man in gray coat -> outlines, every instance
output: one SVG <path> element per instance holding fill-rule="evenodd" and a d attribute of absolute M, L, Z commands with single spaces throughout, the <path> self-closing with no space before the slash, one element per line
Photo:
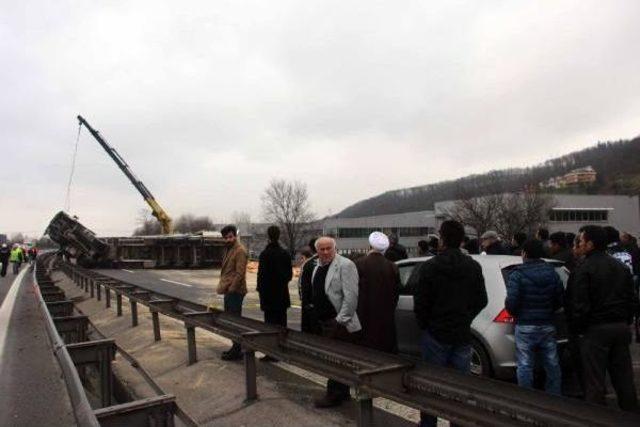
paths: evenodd
<path fill-rule="evenodd" d="M 359 279 L 356 266 L 352 261 L 336 253 L 336 241 L 330 237 L 321 237 L 314 242 L 318 256 L 318 263 L 314 269 L 311 280 L 312 284 L 311 300 L 309 305 L 313 312 L 313 317 L 318 324 L 323 336 L 330 338 L 348 342 L 355 342 L 358 338 L 361 325 L 356 311 L 358 302 L 358 285 Z M 322 408 L 338 406 L 344 401 L 350 398 L 348 386 L 330 378 L 327 383 L 327 391 L 325 396 L 315 402 L 316 407 Z"/>

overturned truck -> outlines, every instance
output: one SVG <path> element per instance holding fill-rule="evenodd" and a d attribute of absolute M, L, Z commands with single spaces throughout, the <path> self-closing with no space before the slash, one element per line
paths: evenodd
<path fill-rule="evenodd" d="M 61 211 L 52 219 L 45 233 L 54 241 L 60 245 L 61 251 L 78 263 L 86 267 L 97 266 L 119 268 L 202 268 L 219 266 L 222 261 L 224 246 L 224 241 L 219 233 L 174 234 L 166 235 L 130 237 L 114 237 L 98 238 L 95 233 L 82 225 L 76 219 Z"/>
<path fill-rule="evenodd" d="M 76 218 L 70 216 L 61 210 L 50 222 L 45 232 L 50 238 L 60 246 L 60 251 L 68 257 L 74 259 L 79 263 L 84 265 L 106 262 L 109 250 L 108 245 L 96 237 L 95 233 L 88 229 L 78 222 Z"/>

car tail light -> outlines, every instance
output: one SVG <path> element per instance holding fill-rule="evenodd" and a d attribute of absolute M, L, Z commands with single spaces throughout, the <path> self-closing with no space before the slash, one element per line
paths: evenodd
<path fill-rule="evenodd" d="M 493 321 L 499 323 L 513 323 L 515 322 L 515 318 L 508 312 L 506 308 L 505 308 L 500 311 L 500 312 L 494 319 Z"/>

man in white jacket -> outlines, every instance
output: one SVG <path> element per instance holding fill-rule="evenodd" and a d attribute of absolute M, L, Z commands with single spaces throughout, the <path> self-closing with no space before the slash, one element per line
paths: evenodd
<path fill-rule="evenodd" d="M 330 237 L 321 237 L 314 242 L 318 256 L 318 263 L 313 272 L 312 279 L 311 305 L 314 313 L 314 317 L 319 324 L 323 336 L 347 342 L 353 342 L 357 341 L 361 327 L 356 311 L 358 300 L 358 285 L 359 279 L 356 266 L 352 261 L 336 253 L 336 241 Z M 327 391 L 325 396 L 315 402 L 316 406 L 322 408 L 338 406 L 344 401 L 350 398 L 348 386 L 329 378 L 327 385 Z"/>

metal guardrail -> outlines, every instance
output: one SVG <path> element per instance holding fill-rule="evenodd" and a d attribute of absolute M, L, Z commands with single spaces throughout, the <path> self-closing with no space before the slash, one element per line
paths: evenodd
<path fill-rule="evenodd" d="M 117 316 L 122 316 L 123 297 L 129 300 L 132 328 L 138 325 L 138 303 L 147 306 L 151 312 L 155 340 L 161 340 L 159 313 L 183 322 L 187 332 L 187 360 L 189 364 L 198 362 L 195 334 L 197 328 L 240 342 L 243 348 L 246 378 L 246 396 L 249 401 L 257 398 L 255 352 L 259 351 L 301 368 L 348 384 L 356 389 L 358 405 L 358 426 L 372 426 L 372 397 L 383 397 L 440 417 L 462 425 L 512 426 L 516 425 L 561 426 L 640 426 L 640 416 L 567 398 L 557 397 L 498 381 L 467 375 L 451 370 L 409 361 L 401 357 L 376 351 L 359 346 L 266 324 L 172 297 L 60 261 L 59 267 L 80 287 L 101 301 L 103 290 L 105 306 L 110 308 L 113 294 L 115 299 Z"/>
<path fill-rule="evenodd" d="M 175 397 L 171 395 L 164 395 L 113 406 L 113 376 L 111 364 L 114 358 L 116 347 L 114 341 L 110 339 L 87 341 L 87 332 L 88 318 L 84 316 L 74 316 L 73 302 L 64 300 L 64 294 L 50 278 L 50 272 L 44 264 L 54 259 L 48 253 L 38 258 L 33 274 L 34 285 L 42 314 L 45 321 L 48 336 L 64 377 L 77 425 L 91 427 L 123 425 L 144 427 L 152 425 L 172 427 L 174 413 L 176 408 Z M 101 408 L 94 410 L 89 402 L 77 369 L 83 370 L 86 366 L 96 366 L 99 372 L 100 396 Z"/>

